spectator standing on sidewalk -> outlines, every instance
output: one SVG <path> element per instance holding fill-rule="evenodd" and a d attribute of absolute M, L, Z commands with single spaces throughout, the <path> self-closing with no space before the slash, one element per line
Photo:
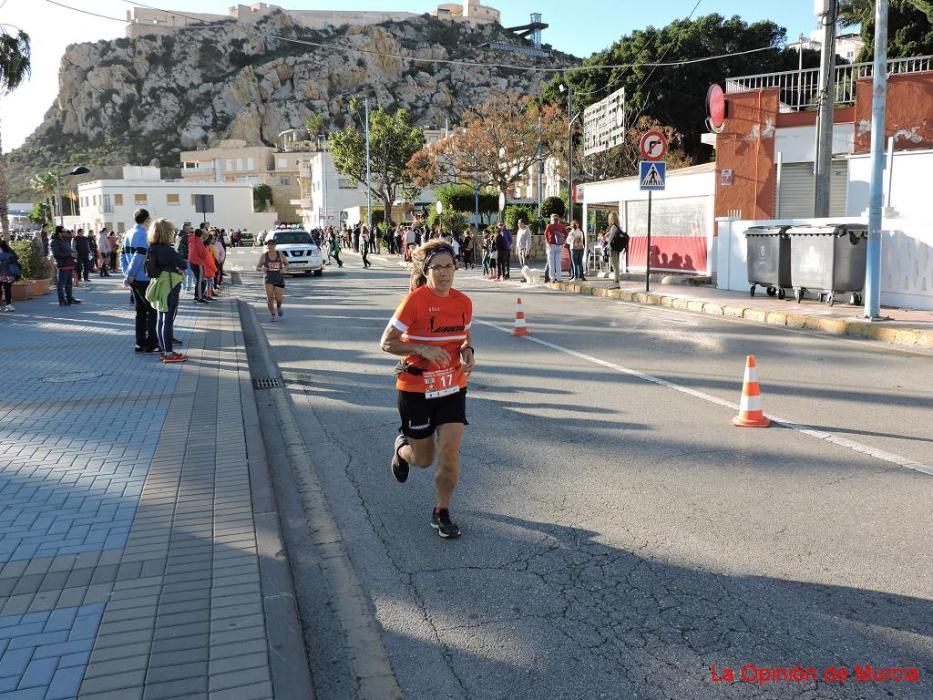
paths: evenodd
<path fill-rule="evenodd" d="M 60 307 L 74 304 L 82 303 L 73 297 L 73 275 L 75 268 L 74 250 L 65 235 L 64 227 L 59 225 L 55 229 L 50 245 L 51 254 L 55 259 L 57 270 L 57 279 L 56 288 Z"/>
<path fill-rule="evenodd" d="M 135 352 L 139 353 L 154 352 L 158 345 L 156 330 L 156 312 L 145 296 L 150 280 L 145 268 L 145 260 L 148 249 L 148 239 L 147 226 L 151 220 L 147 209 L 137 209 L 134 213 L 135 226 L 124 235 L 122 261 L 125 286 L 131 289 L 135 308 Z"/>
<path fill-rule="evenodd" d="M 566 237 L 567 231 L 566 227 L 560 222 L 559 214 L 551 213 L 551 221 L 545 229 L 545 241 L 547 249 L 547 270 L 550 281 L 557 282 L 561 280 L 561 262 L 562 252 Z"/>
<path fill-rule="evenodd" d="M 203 298 L 209 301 L 214 300 L 214 282 L 217 271 L 217 262 L 214 253 L 214 234 L 208 234 L 204 241 L 204 251 L 202 271 L 203 285 Z"/>
<path fill-rule="evenodd" d="M 174 231 L 174 225 L 166 219 L 157 219 L 152 225 L 148 233 L 149 248 L 146 259 L 150 283 L 146 291 L 146 299 L 156 311 L 157 315 L 156 329 L 158 344 L 161 349 L 162 363 L 175 363 L 185 361 L 188 356 L 173 352 L 173 329 L 178 307 L 182 273 L 187 266 L 187 262 L 172 246 Z"/>
<path fill-rule="evenodd" d="M 76 275 L 85 282 L 89 282 L 89 273 L 91 268 L 92 252 L 89 240 L 86 236 L 83 228 L 78 228 L 73 242 L 76 264 Z"/>
<path fill-rule="evenodd" d="M 621 230 L 618 224 L 618 216 L 615 212 L 611 212 L 608 217 L 608 227 L 606 232 L 605 243 L 609 253 L 610 263 L 613 273 L 614 282 L 618 287 L 620 279 L 620 267 L 621 257 L 624 252 L 625 258 L 626 273 L 628 265 L 628 251 L 629 237 L 627 233 Z"/>
<path fill-rule="evenodd" d="M 194 230 L 188 239 L 188 262 L 191 267 L 194 278 L 194 301 L 200 303 L 208 303 L 205 294 L 204 270 L 207 252 L 202 239 L 203 231 L 199 228 Z"/>
<path fill-rule="evenodd" d="M 528 257 L 531 249 L 531 232 L 524 220 L 518 219 L 518 228 L 516 238 L 516 246 L 519 258 L 519 266 L 523 269 L 527 264 Z"/>
<path fill-rule="evenodd" d="M 12 284 L 18 279 L 18 272 L 20 269 L 18 256 L 12 249 L 5 240 L 0 239 L 0 312 L 11 312 L 15 311 L 12 301 Z"/>
<path fill-rule="evenodd" d="M 117 271 L 118 265 L 118 257 L 119 243 L 115 232 L 111 230 L 108 235 L 108 243 L 110 248 L 109 261 L 109 271 Z"/>
<path fill-rule="evenodd" d="M 573 221 L 567 236 L 566 242 L 570 250 L 571 260 L 571 280 L 585 281 L 584 260 L 584 256 L 586 249 L 586 238 L 577 221 Z"/>
<path fill-rule="evenodd" d="M 511 256 L 511 251 L 513 243 L 513 237 L 511 232 L 501 222 L 498 226 L 498 232 L 497 237 L 500 241 L 498 252 L 498 273 L 501 278 L 506 279 L 510 279 Z"/>
<path fill-rule="evenodd" d="M 103 227 L 97 236 L 97 244 L 99 259 L 99 277 L 109 277 L 108 265 L 111 251 L 106 229 Z"/>

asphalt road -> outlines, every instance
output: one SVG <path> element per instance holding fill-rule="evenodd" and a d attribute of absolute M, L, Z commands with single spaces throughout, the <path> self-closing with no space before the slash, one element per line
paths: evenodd
<path fill-rule="evenodd" d="M 284 377 L 321 486 L 382 634 L 384 650 L 405 698 L 933 698 L 933 477 L 901 464 L 933 465 L 933 358 L 860 342 L 487 281 L 461 271 L 457 286 L 474 299 L 477 367 L 471 382 L 461 481 L 451 508 L 464 533 L 459 541 L 441 541 L 428 526 L 434 488 L 430 473 L 415 473 L 404 486 L 395 482 L 387 469 L 398 424 L 391 368 L 395 361 L 378 348 L 381 332 L 407 286 L 407 275 L 395 264 L 363 271 L 353 256 L 343 270 L 327 269 L 322 278 L 289 280 L 284 322 L 263 324 Z M 315 683 L 319 698 L 354 697 L 353 663 L 344 652 L 344 632 L 331 618 L 332 604 L 323 592 L 310 629 Z M 747 353 L 757 356 L 765 411 L 795 424 L 745 430 L 731 426 Z M 744 682 L 739 669 L 798 666 L 815 671 L 817 681 Z M 864 682 L 854 678 L 857 666 L 918 668 L 921 681 Z M 510 336 L 516 296 L 522 295 L 532 338 Z M 245 273 L 243 294 L 266 319 L 258 278 Z M 311 563 L 292 561 L 297 587 L 312 585 Z M 248 267 L 259 252 L 232 252 L 230 264 Z M 848 680 L 825 680 L 827 667 L 847 668 Z M 713 682 L 713 664 L 719 677 L 733 668 L 736 682 Z"/>

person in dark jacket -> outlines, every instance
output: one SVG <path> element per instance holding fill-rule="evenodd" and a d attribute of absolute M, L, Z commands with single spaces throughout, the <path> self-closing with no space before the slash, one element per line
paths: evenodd
<path fill-rule="evenodd" d="M 51 253 L 56 262 L 57 270 L 57 281 L 56 286 L 59 303 L 62 306 L 81 303 L 81 301 L 74 298 L 72 293 L 73 285 L 73 272 L 75 268 L 75 262 L 74 251 L 70 243 L 65 237 L 64 227 L 59 225 L 55 229 L 50 245 Z"/>
<path fill-rule="evenodd" d="M 147 236 L 149 246 L 147 257 L 149 266 L 150 284 L 163 284 L 162 276 L 171 273 L 178 273 L 177 284 L 166 283 L 169 289 L 165 306 L 157 310 L 156 334 L 164 363 L 174 363 L 186 360 L 187 356 L 173 351 L 173 326 L 178 307 L 181 282 L 181 275 L 188 266 L 187 262 L 172 246 L 174 226 L 170 221 L 161 218 L 152 223 Z"/>
<path fill-rule="evenodd" d="M 18 256 L 8 244 L 5 240 L 0 239 L 0 259 L 5 265 L 0 268 L 0 312 L 14 312 L 15 308 L 12 302 L 12 285 L 17 279 L 14 266 L 19 267 L 19 260 Z"/>
<path fill-rule="evenodd" d="M 90 245 L 89 240 L 85 235 L 83 229 L 79 228 L 73 241 L 76 264 L 76 273 L 78 278 L 88 283 L 91 264 L 92 251 Z"/>

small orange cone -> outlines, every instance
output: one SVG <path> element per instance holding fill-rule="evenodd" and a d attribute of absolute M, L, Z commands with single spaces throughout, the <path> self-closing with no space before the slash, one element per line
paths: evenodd
<path fill-rule="evenodd" d="M 529 332 L 527 328 L 524 314 L 522 306 L 522 300 L 520 296 L 517 299 L 516 313 L 512 335 L 517 336 L 528 336 Z"/>
<path fill-rule="evenodd" d="M 770 426 L 770 420 L 764 416 L 761 406 L 761 397 L 755 358 L 753 355 L 748 355 L 746 365 L 739 413 L 733 420 L 733 424 L 740 427 L 766 427 Z"/>

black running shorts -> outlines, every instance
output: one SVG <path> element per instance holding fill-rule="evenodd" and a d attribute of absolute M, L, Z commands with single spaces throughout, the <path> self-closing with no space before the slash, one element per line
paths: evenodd
<path fill-rule="evenodd" d="M 431 436 L 439 425 L 450 423 L 460 423 L 468 426 L 465 410 L 465 400 L 467 391 L 465 387 L 455 394 L 435 399 L 426 399 L 423 393 L 398 391 L 398 409 L 402 423 L 401 430 L 404 435 L 413 439 L 423 439 Z"/>

